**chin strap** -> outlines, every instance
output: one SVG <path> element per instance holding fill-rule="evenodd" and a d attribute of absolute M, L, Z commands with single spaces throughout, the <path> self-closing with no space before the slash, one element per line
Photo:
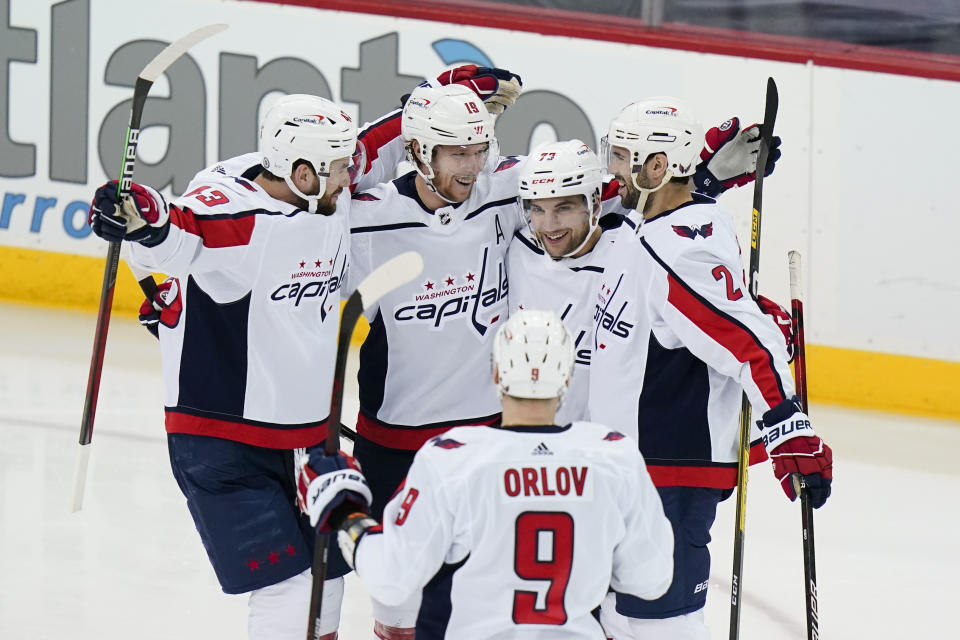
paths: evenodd
<path fill-rule="evenodd" d="M 294 183 L 290 175 L 284 178 L 286 184 L 297 196 L 307 201 L 308 204 L 307 211 L 311 213 L 316 213 L 319 201 L 325 191 L 326 184 L 326 179 L 318 174 L 319 186 L 318 195 L 309 195 L 305 194 L 298 189 Z"/>
<path fill-rule="evenodd" d="M 641 188 L 637 183 L 637 177 L 639 174 L 635 173 L 631 174 L 631 181 L 636 189 L 641 193 L 635 210 L 642 216 L 646 202 L 650 194 L 659 190 L 671 180 L 674 176 L 671 170 L 667 170 L 660 184 L 654 188 L 650 189 Z"/>
<path fill-rule="evenodd" d="M 422 178 L 430 191 L 449 204 L 457 204 L 457 202 L 449 199 L 442 195 L 435 186 L 432 181 L 436 176 L 432 167 L 428 163 L 427 166 L 430 171 L 429 175 L 425 174 L 420 167 L 421 163 L 417 158 L 415 158 L 412 152 L 408 151 L 407 156 L 408 160 L 414 165 L 416 173 Z"/>

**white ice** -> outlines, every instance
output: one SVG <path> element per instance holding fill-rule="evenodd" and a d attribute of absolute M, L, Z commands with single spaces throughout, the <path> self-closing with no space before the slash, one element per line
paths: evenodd
<path fill-rule="evenodd" d="M 95 321 L 93 315 L 0 304 L 0 638 L 7 640 L 61 639 L 88 640 L 245 637 L 246 598 L 221 593 L 168 465 L 162 416 L 157 342 L 133 321 L 115 317 L 111 327 L 83 511 L 70 513 L 73 471 L 79 448 L 77 441 Z M 960 453 L 960 423 L 813 405 L 811 413 L 814 424 L 836 454 L 834 496 L 815 514 L 821 638 L 957 638 L 952 607 L 960 603 L 960 474 L 954 461 Z M 744 640 L 805 639 L 799 505 L 786 501 L 767 464 L 753 468 L 749 486 L 741 636 Z M 722 503 L 713 532 L 713 563 L 706 617 L 714 639 L 727 638 L 734 510 L 734 499 Z M 349 578 L 341 634 L 342 639 L 370 638 L 370 607 L 358 581 Z M 349 388 L 345 420 L 356 415 L 356 382 Z"/>

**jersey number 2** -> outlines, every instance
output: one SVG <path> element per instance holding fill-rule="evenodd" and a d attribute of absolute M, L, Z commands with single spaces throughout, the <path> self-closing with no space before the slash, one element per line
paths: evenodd
<path fill-rule="evenodd" d="M 743 297 L 742 291 L 738 288 L 734 287 L 732 275 L 728 268 L 722 265 L 719 265 L 713 268 L 712 273 L 716 281 L 724 280 L 726 285 L 726 292 L 727 298 L 731 301 L 736 301 Z"/>
<path fill-rule="evenodd" d="M 574 532 L 574 523 L 571 515 L 564 512 L 540 512 L 528 511 L 520 514 L 516 519 L 515 572 L 522 580 L 549 581 L 543 607 L 537 607 L 538 592 L 517 590 L 514 593 L 513 620 L 515 624 L 537 624 L 562 625 L 568 620 L 564 604 L 565 594 L 572 568 Z"/>

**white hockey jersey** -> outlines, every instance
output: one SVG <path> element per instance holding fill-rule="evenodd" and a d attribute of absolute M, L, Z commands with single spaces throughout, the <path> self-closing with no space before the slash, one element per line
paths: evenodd
<path fill-rule="evenodd" d="M 746 391 L 757 416 L 794 394 L 794 389 L 782 334 L 751 297 L 744 282 L 740 251 L 732 220 L 712 199 L 694 193 L 693 201 L 645 222 L 629 241 L 623 233 L 611 252 L 597 290 L 593 355 L 590 371 L 589 411 L 592 419 L 610 425 L 637 439 L 656 486 L 696 486 L 726 489 L 735 486 L 741 390 Z M 766 457 L 761 445 L 751 448 L 752 463 Z"/>
<path fill-rule="evenodd" d="M 509 300 L 511 313 L 519 309 L 551 310 L 557 312 L 575 340 L 575 365 L 570 384 L 555 418 L 558 424 L 566 424 L 572 421 L 590 419 L 587 410 L 590 360 L 593 339 L 596 280 L 603 273 L 607 255 L 620 232 L 632 235 L 638 225 L 639 217 L 634 210 L 623 210 L 616 198 L 617 211 L 603 218 L 604 222 L 615 221 L 617 225 L 605 229 L 593 249 L 583 256 L 555 260 L 548 258 L 532 239 L 530 230 L 526 227 L 517 231 L 508 253 L 508 274 L 511 285 Z"/>
<path fill-rule="evenodd" d="M 591 612 L 603 599 L 609 587 L 651 600 L 663 594 L 671 583 L 673 570 L 673 533 L 634 442 L 601 425 L 581 421 L 561 427 L 455 428 L 431 440 L 417 453 L 404 485 L 385 509 L 382 533 L 370 532 L 361 539 L 355 552 L 356 570 L 372 597 L 385 604 L 401 603 L 422 588 L 423 596 L 416 632 L 418 640 L 540 638 L 605 638 Z"/>
<path fill-rule="evenodd" d="M 384 261 L 410 249 L 420 253 L 425 266 L 420 277 L 386 294 L 366 313 L 372 327 L 360 351 L 358 434 L 378 444 L 395 449 L 416 450 L 432 437 L 455 425 L 494 424 L 499 418 L 500 405 L 493 385 L 487 383 L 491 376 L 490 355 L 497 326 L 506 319 L 508 286 L 504 257 L 514 232 L 522 222 L 516 198 L 518 183 L 515 158 L 503 158 L 495 172 L 480 175 L 469 198 L 458 206 L 447 206 L 431 212 L 422 205 L 416 193 L 414 172 L 364 192 L 355 194 L 351 214 L 351 282 L 358 283 Z"/>
<path fill-rule="evenodd" d="M 271 197 L 253 181 L 260 170 L 260 154 L 252 153 L 224 161 L 197 173 L 184 194 L 170 205 L 170 231 L 163 243 L 151 248 L 130 242 L 130 259 L 133 265 L 177 277 L 181 298 L 173 304 L 181 310 L 175 321 L 160 325 L 166 431 L 218 437 L 270 448 L 295 448 L 313 445 L 325 439 L 334 368 L 340 303 L 349 262 L 348 214 L 351 204 L 350 192 L 344 189 L 333 215 L 312 214 Z M 398 141 L 399 111 L 367 127 L 360 137 L 367 150 L 366 172 L 359 186 L 374 185 L 393 172 L 404 151 Z"/>

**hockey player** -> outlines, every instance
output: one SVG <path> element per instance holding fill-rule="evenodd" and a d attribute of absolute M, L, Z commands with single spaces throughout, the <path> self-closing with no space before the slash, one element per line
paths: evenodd
<path fill-rule="evenodd" d="M 673 527 L 675 539 L 673 584 L 664 596 L 651 602 L 621 592 L 616 597 L 616 611 L 628 617 L 630 629 L 637 638 L 703 639 L 709 636 L 703 617 L 709 574 L 708 535 L 718 502 L 728 496 L 736 484 L 740 393 L 746 392 L 761 423 L 761 433 L 776 474 L 790 500 L 795 498 L 790 476 L 799 472 L 806 480 L 814 507 L 822 506 L 831 492 L 832 455 L 797 404 L 782 335 L 771 320 L 765 317 L 746 289 L 739 247 L 732 220 L 711 198 L 692 192 L 691 177 L 704 132 L 686 107 L 673 98 L 656 98 L 628 105 L 612 122 L 605 143 L 608 171 L 616 176 L 624 203 L 643 213 L 643 224 L 635 234 L 623 234 L 609 253 L 596 291 L 596 325 L 590 374 L 589 409 L 592 420 L 611 425 L 636 439 Z M 611 631 L 611 614 L 605 604 L 604 627 Z"/>
<path fill-rule="evenodd" d="M 639 214 L 632 208 L 636 203 L 628 197 L 627 207 L 620 199 L 618 181 L 603 182 L 603 169 L 597 155 L 582 141 L 550 142 L 535 149 L 522 165 L 519 178 L 519 196 L 527 226 L 518 230 L 508 252 L 508 272 L 511 289 L 509 300 L 511 312 L 521 308 L 553 309 L 559 313 L 575 338 L 575 367 L 570 388 L 557 415 L 560 425 L 572 420 L 587 419 L 587 401 L 593 329 L 595 280 L 603 275 L 605 258 L 619 233 L 632 234 L 641 222 Z M 740 132 L 738 118 L 732 118 L 709 132 L 694 179 L 697 188 L 717 192 L 752 181 L 759 139 L 754 126 Z M 782 314 L 779 305 L 760 297 L 766 312 Z M 778 149 L 768 160 L 766 174 L 770 174 L 780 153 Z"/>
<path fill-rule="evenodd" d="M 604 257 L 622 227 L 630 233 L 637 225 L 637 214 L 621 206 L 615 188 L 604 188 L 602 167 L 596 154 L 580 140 L 546 143 L 534 150 L 522 165 L 519 177 L 519 197 L 527 225 L 517 231 L 508 253 L 507 265 L 511 291 L 509 301 L 512 314 L 521 309 L 551 309 L 558 313 L 575 339 L 575 364 L 570 386 L 555 417 L 559 424 L 586 419 L 590 356 L 593 328 L 593 304 L 590 297 L 594 290 L 594 281 L 604 270 Z M 603 192 L 613 196 L 602 201 Z"/>
<path fill-rule="evenodd" d="M 401 134 L 414 170 L 391 182 L 354 196 L 351 214 L 351 282 L 359 282 L 375 267 L 403 251 L 417 250 L 425 261 L 422 277 L 385 295 L 368 312 L 370 331 L 360 351 L 359 386 L 360 405 L 354 455 L 366 467 L 373 495 L 372 512 L 377 518 L 402 481 L 417 450 L 431 438 L 455 425 L 490 425 L 499 420 L 499 403 L 494 389 L 477 385 L 488 375 L 489 355 L 497 325 L 506 319 L 508 286 L 504 257 L 513 232 L 521 223 L 516 201 L 516 161 L 499 157 L 494 130 L 494 115 L 471 87 L 452 85 L 418 87 L 407 100 L 402 112 Z M 409 602 L 394 607 L 373 602 L 378 636 L 390 640 L 411 637 L 419 606 L 417 595 Z M 500 76 L 496 105 L 509 104 L 519 92 L 519 77 L 496 69 Z"/>
<path fill-rule="evenodd" d="M 323 98 L 293 94 L 277 100 L 262 118 L 259 150 L 206 168 L 193 179 L 186 193 L 168 205 L 156 189 L 134 184 L 131 198 L 118 205 L 115 181 L 98 189 L 91 209 L 91 225 L 98 236 L 110 241 L 128 240 L 133 265 L 170 274 L 156 301 L 165 385 L 165 408 L 171 466 L 224 592 L 249 594 L 249 637 L 254 640 L 301 640 L 305 634 L 310 585 L 313 532 L 296 505 L 294 449 L 313 446 L 325 439 L 334 366 L 339 307 L 348 261 L 350 188 L 367 168 L 365 179 L 375 184 L 388 168 L 381 154 L 376 165 L 357 152 L 357 128 L 339 106 Z M 325 585 L 323 639 L 336 638 L 345 565 L 337 553 L 331 553 L 330 581 Z M 368 131 L 369 137 L 390 138 L 390 133 Z"/>
<path fill-rule="evenodd" d="M 385 508 L 382 526 L 366 512 L 372 494 L 353 458 L 313 454 L 301 470 L 300 495 L 314 525 L 338 532 L 342 551 L 372 595 L 385 603 L 398 603 L 423 590 L 423 604 L 416 625 L 416 640 L 512 638 L 604 638 L 603 633 L 592 613 L 610 586 L 640 598 L 656 598 L 668 588 L 672 571 L 673 535 L 634 441 L 600 424 L 577 422 L 559 427 L 553 417 L 570 380 L 573 356 L 572 338 L 554 312 L 523 310 L 499 327 L 493 347 L 494 387 L 502 398 L 502 427 L 458 427 L 431 439 L 416 455 L 402 489 Z"/>

